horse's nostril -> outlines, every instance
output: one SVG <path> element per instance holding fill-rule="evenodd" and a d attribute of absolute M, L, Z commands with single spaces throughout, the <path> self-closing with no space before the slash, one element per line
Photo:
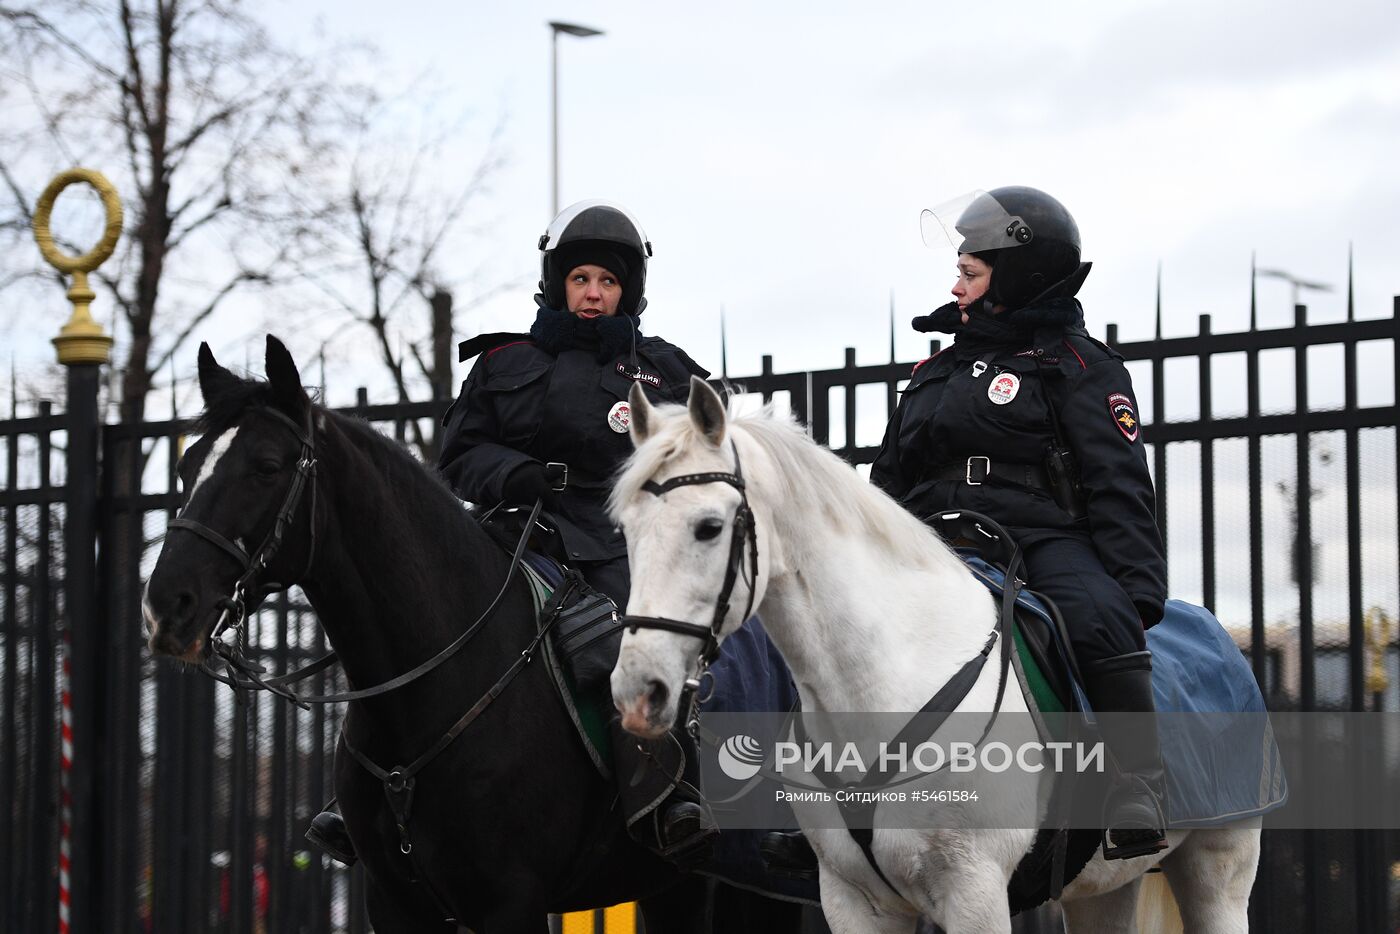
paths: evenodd
<path fill-rule="evenodd" d="M 182 592 L 177 595 L 174 611 L 177 618 L 182 620 L 186 619 L 192 614 L 195 603 L 195 599 L 193 594 L 189 592 Z"/>
<path fill-rule="evenodd" d="M 661 710 L 666 704 L 669 694 L 669 690 L 666 685 L 659 680 L 651 679 L 648 683 L 647 699 L 650 706 L 653 710 Z"/>

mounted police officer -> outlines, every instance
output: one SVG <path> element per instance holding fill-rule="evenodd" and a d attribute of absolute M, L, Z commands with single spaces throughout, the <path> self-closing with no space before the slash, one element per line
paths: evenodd
<path fill-rule="evenodd" d="M 1152 713 L 1151 658 L 1144 631 L 1162 618 L 1166 596 L 1166 565 L 1131 380 L 1119 354 L 1087 335 L 1077 294 L 1091 267 L 1080 261 L 1080 237 L 1074 218 L 1055 198 L 1030 187 L 1007 187 L 969 195 L 922 214 L 925 242 L 958 250 L 954 301 L 912 321 L 916 330 L 952 333 L 953 343 L 917 366 L 887 429 L 870 479 L 920 518 L 959 508 L 986 514 L 1007 528 L 1022 547 L 1030 586 L 1054 600 L 1066 623 L 1090 703 L 1096 711 Z M 1105 808 L 1106 858 L 1132 858 L 1165 848 L 1164 777 L 1153 717 L 1141 717 L 1131 730 L 1101 721 L 1119 775 Z M 764 848 L 777 868 L 794 870 L 806 860 L 804 840 L 771 835 Z"/>
<path fill-rule="evenodd" d="M 1087 335 L 1077 294 L 1092 265 L 1080 261 L 1080 236 L 1074 218 L 1055 198 L 1030 187 L 1008 187 L 975 194 L 961 204 L 923 214 L 926 242 L 951 241 L 959 253 L 954 301 L 913 322 L 916 330 L 952 333 L 952 345 L 917 367 L 892 419 L 871 479 L 921 517 L 954 507 L 984 513 L 1005 524 L 1024 550 L 1029 584 L 1055 601 L 1063 615 L 1091 705 L 1097 711 L 1152 713 L 1151 660 L 1144 631 L 1162 618 L 1166 596 L 1166 564 L 1131 380 L 1119 354 Z M 1165 848 L 1163 808 L 1164 776 L 1152 717 L 1141 717 L 1128 731 L 1116 717 L 1105 738 L 1120 774 L 1104 813 L 1109 835 L 1106 858 L 1132 858 Z"/>
<path fill-rule="evenodd" d="M 628 390 L 636 382 L 656 401 L 685 402 L 690 375 L 708 376 L 683 350 L 656 336 L 642 336 L 639 319 L 646 306 L 644 278 L 652 248 L 635 219 L 619 206 L 588 200 L 564 209 L 540 239 L 541 271 L 536 317 L 528 334 L 488 334 L 463 344 L 463 359 L 477 354 L 477 361 L 448 417 L 439 469 L 462 498 L 478 504 L 531 503 L 543 495 L 546 515 L 559 534 L 564 559 L 622 607 L 630 591 L 625 539 L 605 513 L 612 474 L 630 454 Z"/>
<path fill-rule="evenodd" d="M 631 586 L 624 538 L 605 513 L 613 473 L 630 454 L 628 390 L 639 383 L 653 402 L 686 402 L 690 375 L 709 376 L 682 350 L 659 337 L 642 335 L 639 319 L 646 307 L 645 280 L 652 246 L 636 219 L 620 205 L 588 200 L 563 209 L 540 238 L 541 274 L 535 319 L 528 332 L 484 334 L 461 344 L 460 359 L 476 361 L 447 417 L 438 468 L 460 498 L 481 506 L 543 502 L 542 518 L 557 534 L 554 555 L 623 608 Z M 629 831 L 638 841 L 685 868 L 707 859 L 718 829 L 701 795 L 687 779 L 695 775 L 695 755 L 681 730 L 644 749 L 613 720 L 610 736 Z M 318 815 L 308 836 L 336 855 L 354 854 L 334 813 Z"/>

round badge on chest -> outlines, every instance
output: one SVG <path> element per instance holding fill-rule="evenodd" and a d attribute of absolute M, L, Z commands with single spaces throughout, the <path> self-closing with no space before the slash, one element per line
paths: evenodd
<path fill-rule="evenodd" d="M 612 431 L 619 433 L 626 433 L 630 426 L 630 404 L 624 401 L 620 401 L 613 405 L 608 414 L 607 421 Z"/>
<path fill-rule="evenodd" d="M 994 404 L 1005 405 L 1013 401 L 1019 391 L 1020 379 L 1015 373 L 1000 373 L 992 381 L 988 389 L 988 397 Z"/>

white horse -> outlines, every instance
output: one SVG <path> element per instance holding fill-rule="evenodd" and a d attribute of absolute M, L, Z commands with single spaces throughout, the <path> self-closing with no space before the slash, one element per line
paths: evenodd
<path fill-rule="evenodd" d="M 721 640 L 741 625 L 747 604 L 760 611 L 765 627 L 791 668 L 805 711 L 877 712 L 918 710 L 986 641 L 999 611 L 987 592 L 936 534 L 788 420 L 765 414 L 732 418 L 709 385 L 694 378 L 687 407 L 650 405 L 640 391 L 631 393 L 631 431 L 636 450 L 614 487 L 612 512 L 626 532 L 632 576 L 628 615 L 712 625 L 726 576 L 734 580 L 718 630 Z M 1006 885 L 1035 838 L 1034 830 L 888 829 L 876 826 L 871 850 L 889 887 L 879 877 L 851 835 L 798 810 L 798 818 L 819 858 L 822 906 L 834 934 L 910 934 L 924 915 L 952 934 L 1011 931 Z M 1161 865 L 1187 930 L 1207 934 L 1241 934 L 1247 930 L 1247 907 L 1260 853 L 1258 822 L 1218 829 L 1169 832 L 1169 849 L 1152 856 L 1110 862 L 1096 856 L 1060 898 L 1072 932 L 1136 931 L 1143 872 Z M 659 737 L 675 720 L 684 682 L 695 675 L 700 639 L 685 631 L 645 628 L 625 634 L 611 687 L 625 727 L 640 736 Z M 744 500 L 736 486 L 715 476 L 665 486 L 665 481 L 690 475 L 733 474 L 740 468 L 752 516 L 757 562 L 745 543 L 738 577 L 729 569 L 733 535 L 744 536 L 733 521 Z M 994 654 L 957 710 L 992 711 L 1000 669 Z M 1012 678 L 1000 709 L 1023 713 L 1027 708 Z"/>

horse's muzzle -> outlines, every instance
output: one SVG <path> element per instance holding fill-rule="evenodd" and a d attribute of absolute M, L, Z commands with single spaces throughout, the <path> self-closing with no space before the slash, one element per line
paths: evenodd
<path fill-rule="evenodd" d="M 665 734 L 669 728 L 669 720 L 666 716 L 667 704 L 671 693 L 666 685 L 659 680 L 651 679 L 646 684 L 646 688 L 626 704 L 619 705 L 623 728 L 629 732 L 645 738 L 655 739 Z"/>

